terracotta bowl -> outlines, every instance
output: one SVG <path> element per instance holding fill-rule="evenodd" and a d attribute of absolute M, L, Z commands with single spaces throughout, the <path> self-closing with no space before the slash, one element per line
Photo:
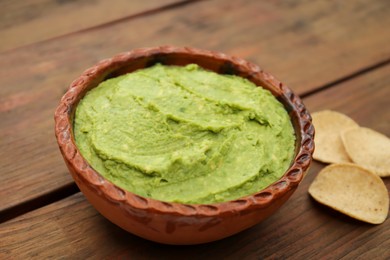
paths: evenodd
<path fill-rule="evenodd" d="M 311 162 L 314 148 L 314 129 L 311 121 L 311 117 L 299 97 L 294 94 L 289 88 L 255 65 L 239 58 L 233 57 L 220 53 L 189 48 L 165 47 L 139 49 L 117 55 L 112 58 L 104 60 L 87 70 L 71 84 L 61 101 L 55 112 L 55 132 L 61 153 L 69 170 L 77 185 L 94 207 L 105 217 L 122 228 L 136 235 L 152 241 L 169 244 L 197 244 L 213 241 L 227 237 L 246 229 L 260 222 L 275 212 L 291 196 L 306 173 Z M 295 156 L 290 167 L 280 179 L 266 188 L 251 195 L 227 202 L 204 205 L 193 205 L 164 202 L 149 198 L 139 196 L 116 186 L 104 178 L 90 166 L 80 153 L 75 143 L 73 132 L 73 119 L 76 107 L 81 98 L 90 90 L 106 79 L 113 77 L 155 64 L 160 63 L 168 65 L 183 65 L 191 63 L 195 63 L 204 68 L 223 74 L 234 74 L 245 78 L 271 91 L 284 105 L 290 116 L 296 135 L 296 145 Z"/>

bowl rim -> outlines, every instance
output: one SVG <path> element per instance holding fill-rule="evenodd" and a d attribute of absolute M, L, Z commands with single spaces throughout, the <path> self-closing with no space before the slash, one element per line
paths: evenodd
<path fill-rule="evenodd" d="M 218 52 L 198 49 L 189 47 L 159 46 L 160 47 L 141 48 L 118 54 L 110 58 L 103 60 L 86 70 L 75 80 L 71 83 L 55 111 L 54 117 L 55 121 L 55 135 L 61 152 L 66 164 L 74 169 L 76 178 L 80 179 L 91 188 L 111 202 L 119 205 L 123 208 L 140 209 L 147 209 L 152 212 L 185 216 L 205 216 L 209 217 L 233 214 L 243 211 L 268 207 L 277 199 L 296 189 L 306 173 L 312 160 L 312 156 L 314 149 L 314 128 L 308 111 L 299 97 L 292 92 L 290 88 L 279 81 L 256 65 L 243 59 Z M 238 75 L 244 71 L 251 73 L 244 76 L 256 84 L 260 82 L 276 96 L 286 106 L 290 106 L 290 119 L 295 120 L 296 148 L 295 156 L 291 164 L 282 177 L 262 190 L 250 195 L 229 201 L 207 204 L 188 204 L 162 201 L 138 195 L 117 186 L 103 177 L 89 165 L 76 146 L 73 133 L 73 115 L 79 101 L 91 87 L 92 84 L 97 85 L 104 74 L 104 80 L 115 71 L 139 59 L 152 58 L 155 63 L 160 62 L 163 55 L 180 55 L 184 57 L 195 57 L 205 59 L 215 59 L 228 65 L 228 71 Z"/>

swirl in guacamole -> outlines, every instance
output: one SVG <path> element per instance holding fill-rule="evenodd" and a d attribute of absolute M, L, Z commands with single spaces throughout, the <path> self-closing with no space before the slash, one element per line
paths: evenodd
<path fill-rule="evenodd" d="M 295 141 L 294 131 L 287 112 L 281 103 L 268 91 L 241 77 L 214 73 L 193 64 L 182 67 L 157 64 L 151 67 L 106 80 L 86 94 L 77 107 L 74 122 L 74 133 L 77 146 L 84 157 L 94 169 L 111 182 L 124 189 L 139 195 L 163 201 L 196 204 L 221 202 L 236 199 L 259 191 L 279 179 L 290 165 L 294 155 Z"/>

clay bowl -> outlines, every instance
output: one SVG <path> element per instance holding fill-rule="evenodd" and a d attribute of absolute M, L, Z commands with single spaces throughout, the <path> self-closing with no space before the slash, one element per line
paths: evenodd
<path fill-rule="evenodd" d="M 314 131 L 310 115 L 299 97 L 294 94 L 289 88 L 255 65 L 244 60 L 219 53 L 189 48 L 165 47 L 139 49 L 117 55 L 112 58 L 104 60 L 87 70 L 71 84 L 61 101 L 55 112 L 55 132 L 61 153 L 69 170 L 77 185 L 92 205 L 105 217 L 122 228 L 136 235 L 152 241 L 169 244 L 197 244 L 213 241 L 227 237 L 246 229 L 260 222 L 275 212 L 280 206 L 284 204 L 296 189 L 307 171 L 311 162 L 314 148 Z M 75 143 L 73 132 L 73 118 L 76 106 L 85 93 L 99 84 L 103 80 L 155 64 L 160 63 L 168 65 L 183 65 L 191 63 L 195 63 L 204 68 L 223 74 L 236 74 L 268 89 L 283 103 L 290 116 L 296 135 L 296 146 L 295 157 L 290 167 L 280 179 L 264 189 L 254 194 L 231 201 L 206 205 L 190 205 L 164 202 L 136 195 L 120 188 L 105 179 L 89 165 L 80 153 Z"/>

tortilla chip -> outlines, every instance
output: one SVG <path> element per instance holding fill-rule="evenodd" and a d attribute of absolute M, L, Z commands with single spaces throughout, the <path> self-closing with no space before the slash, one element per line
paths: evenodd
<path fill-rule="evenodd" d="M 374 224 L 379 224 L 384 222 L 387 218 L 389 207 L 389 199 L 387 189 L 382 179 L 370 171 L 364 168 L 354 164 L 334 164 L 324 168 L 315 179 L 309 188 L 309 194 L 318 202 L 356 219 Z"/>
<path fill-rule="evenodd" d="M 353 162 L 370 170 L 377 174 L 378 176 L 385 177 L 390 176 L 390 139 L 386 136 L 371 129 L 367 128 L 360 127 L 355 129 L 350 129 L 346 131 L 342 135 L 342 140 L 345 148 L 349 156 Z"/>
<path fill-rule="evenodd" d="M 316 147 L 313 156 L 316 160 L 328 163 L 335 163 L 352 162 L 345 150 L 344 146 L 341 139 L 341 133 L 349 129 L 354 128 L 358 128 L 359 126 L 357 123 L 347 116 L 338 112 L 327 110 L 312 113 L 313 123 L 316 132 L 315 137 L 315 141 Z"/>

